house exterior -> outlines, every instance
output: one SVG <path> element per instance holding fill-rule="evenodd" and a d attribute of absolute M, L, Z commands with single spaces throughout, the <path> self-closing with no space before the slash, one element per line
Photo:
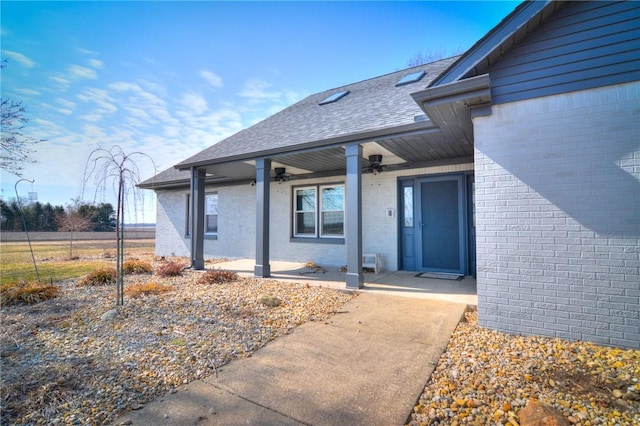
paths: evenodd
<path fill-rule="evenodd" d="M 347 265 L 346 288 L 362 287 L 362 252 L 380 253 L 384 270 L 432 271 L 476 276 L 480 325 L 508 332 L 546 335 L 639 349 L 640 343 L 640 54 L 640 2 L 524 2 L 461 57 L 446 59 L 315 94 L 193 156 L 139 185 L 156 191 L 158 201 L 156 250 L 158 255 L 187 255 L 195 268 L 204 268 L 204 256 L 256 257 L 256 276 L 269 277 L 269 260 L 313 261 L 323 265 Z"/>

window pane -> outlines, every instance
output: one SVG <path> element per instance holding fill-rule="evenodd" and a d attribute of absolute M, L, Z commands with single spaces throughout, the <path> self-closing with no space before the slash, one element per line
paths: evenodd
<path fill-rule="evenodd" d="M 404 190 L 404 206 L 403 210 L 404 224 L 405 227 L 410 227 L 414 226 L 413 203 L 413 186 L 408 186 L 403 188 Z"/>
<path fill-rule="evenodd" d="M 218 195 L 217 193 L 215 194 L 207 194 L 205 198 L 205 214 L 208 215 L 217 215 L 218 213 Z"/>
<path fill-rule="evenodd" d="M 218 216 L 216 215 L 207 215 L 206 218 L 205 225 L 206 229 L 205 232 L 208 233 L 217 233 L 218 231 Z"/>
<path fill-rule="evenodd" d="M 296 211 L 315 211 L 316 202 L 315 189 L 301 189 L 296 191 Z"/>
<path fill-rule="evenodd" d="M 322 211 L 340 211 L 344 210 L 344 187 L 340 186 L 335 187 L 330 187 L 322 188 Z"/>
<path fill-rule="evenodd" d="M 322 235 L 344 235 L 344 213 L 341 211 L 337 212 L 322 212 Z"/>
<path fill-rule="evenodd" d="M 205 194 L 205 233 L 218 233 L 218 193 L 213 193 L 211 194 Z"/>
<path fill-rule="evenodd" d="M 308 212 L 306 213 L 296 213 L 296 228 L 295 232 L 297 235 L 304 234 L 311 235 L 315 235 L 315 212 Z"/>

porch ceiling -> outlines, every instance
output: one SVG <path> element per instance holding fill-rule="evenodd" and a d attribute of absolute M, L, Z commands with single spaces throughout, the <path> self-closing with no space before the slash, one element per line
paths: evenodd
<path fill-rule="evenodd" d="M 472 133 L 462 122 L 449 123 L 444 129 L 434 128 L 416 134 L 394 137 L 363 143 L 363 171 L 367 171 L 370 165 L 368 157 L 374 154 L 382 154 L 382 164 L 385 170 L 403 169 L 462 159 L 470 159 L 473 155 Z M 343 175 L 346 171 L 344 146 L 333 146 L 308 151 L 285 153 L 272 158 L 272 177 L 276 177 L 273 169 L 284 166 L 291 179 L 300 179 L 316 177 Z M 225 181 L 251 180 L 255 178 L 255 161 L 238 161 L 230 163 L 214 164 L 205 166 L 208 176 L 208 181 L 216 180 Z M 461 112 L 451 111 L 452 116 Z"/>

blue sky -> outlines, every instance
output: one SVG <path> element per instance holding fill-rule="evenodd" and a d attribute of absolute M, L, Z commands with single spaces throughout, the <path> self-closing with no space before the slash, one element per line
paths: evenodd
<path fill-rule="evenodd" d="M 23 101 L 30 119 L 24 133 L 46 141 L 36 145 L 35 164 L 26 166 L 22 177 L 36 180 L 33 185 L 23 182 L 18 186 L 20 196 L 35 190 L 40 202 L 64 205 L 81 195 L 85 165 L 92 150 L 120 145 L 126 153 L 139 151 L 151 156 L 159 172 L 236 132 L 313 93 L 406 68 L 409 59 L 419 52 L 448 55 L 465 51 L 517 6 L 517 1 L 376 2 L 15 2 L 1 1 L 1 56 L 9 60 L 2 72 L 2 97 Z M 144 202 L 129 210 L 127 221 L 155 222 L 155 199 L 152 193 L 144 190 Z M 2 199 L 15 199 L 14 185 L 19 178 L 1 171 Z M 102 194 L 89 187 L 84 194 L 84 200 L 116 203 L 111 188 Z M 155 173 L 151 162 L 138 156 L 141 179 L 147 179 Z"/>

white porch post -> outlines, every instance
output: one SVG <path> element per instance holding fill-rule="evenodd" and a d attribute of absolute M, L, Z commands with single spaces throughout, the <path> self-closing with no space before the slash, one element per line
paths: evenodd
<path fill-rule="evenodd" d="M 191 205 L 190 211 L 191 217 L 191 268 L 197 270 L 204 270 L 204 257 L 203 253 L 204 239 L 204 215 L 205 193 L 204 185 L 206 169 L 200 169 L 195 167 L 191 169 L 191 195 L 190 193 Z"/>
<path fill-rule="evenodd" d="M 255 277 L 270 278 L 269 249 L 269 234 L 270 178 L 271 160 L 267 159 L 257 159 L 256 163 L 256 254 Z"/>
<path fill-rule="evenodd" d="M 347 145 L 345 150 L 347 171 L 346 184 L 346 203 L 345 236 L 347 259 L 346 288 L 350 289 L 358 289 L 364 287 L 364 276 L 362 270 L 362 187 L 361 167 L 362 147 L 358 143 L 351 145 Z"/>

